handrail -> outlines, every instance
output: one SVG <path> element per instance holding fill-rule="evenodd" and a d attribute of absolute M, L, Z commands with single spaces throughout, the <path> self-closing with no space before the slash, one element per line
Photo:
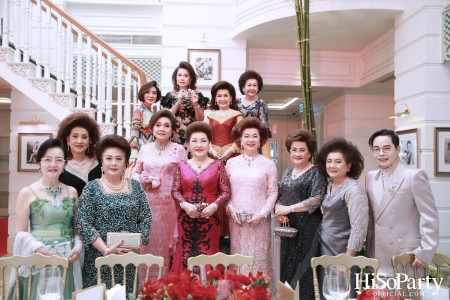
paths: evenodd
<path fill-rule="evenodd" d="M 89 36 L 104 48 L 121 60 L 132 69 L 136 71 L 138 74 L 141 84 L 146 83 L 146 77 L 144 72 L 137 66 L 133 62 L 126 58 L 121 54 L 97 36 L 88 29 L 81 24 L 50 1 L 48 0 L 40 0 L 52 9 L 59 13 L 63 17 L 71 23 L 75 25 L 78 29 L 85 33 Z M 91 47 L 96 51 L 98 51 L 98 47 L 92 44 Z M 114 65 L 118 68 L 118 63 L 114 60 L 111 60 Z M 72 28 L 72 33 L 78 36 L 78 32 Z M 136 82 L 139 79 L 132 74 L 131 76 Z M 122 67 L 122 72 L 127 73 L 126 67 Z M 102 54 L 106 59 L 107 55 L 102 50 Z M 29 0 L 36 5 L 37 5 L 36 0 Z M 41 8 L 46 13 L 46 8 L 42 5 Z M 58 17 L 53 14 L 51 14 L 56 21 Z M 62 22 L 63 26 L 67 28 L 67 24 L 64 22 Z M 84 37 L 81 37 L 86 44 L 87 39 Z"/>

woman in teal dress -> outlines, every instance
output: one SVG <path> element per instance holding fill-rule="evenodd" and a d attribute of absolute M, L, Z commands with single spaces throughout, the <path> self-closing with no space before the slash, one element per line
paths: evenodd
<path fill-rule="evenodd" d="M 83 270 L 83 286 L 86 288 L 97 284 L 97 270 L 95 266 L 96 258 L 113 254 L 122 255 L 133 250 L 122 247 L 122 242 L 106 246 L 107 232 L 118 232 L 141 233 L 143 244 L 148 244 L 148 240 L 152 217 L 147 199 L 140 183 L 133 179 L 125 178 L 124 173 L 130 157 L 131 148 L 126 139 L 117 135 L 108 135 L 103 138 L 97 146 L 96 155 L 102 166 L 103 174 L 101 178 L 89 182 L 85 187 L 80 197 L 76 222 L 76 227 L 86 247 L 86 252 Z M 133 288 L 135 267 L 130 265 L 126 269 L 127 281 L 127 294 L 132 293 Z M 108 289 L 113 288 L 110 267 L 103 267 L 102 272 L 102 280 L 106 285 Z M 124 285 L 123 280 L 123 267 L 117 264 L 114 268 L 115 283 Z"/>
<path fill-rule="evenodd" d="M 36 158 L 42 176 L 40 180 L 21 190 L 18 197 L 16 209 L 16 237 L 14 245 L 13 254 L 26 256 L 35 253 L 40 253 L 44 255 L 53 255 L 46 246 L 53 246 L 55 242 L 59 243 L 70 242 L 72 246 L 68 256 L 71 263 L 67 275 L 64 295 L 64 299 L 71 299 L 72 292 L 82 288 L 80 254 L 82 250 L 82 244 L 74 229 L 73 224 L 77 199 L 77 192 L 75 188 L 62 184 L 58 179 L 66 164 L 66 154 L 64 145 L 58 139 L 50 139 L 41 144 L 37 153 Z M 23 266 L 19 268 L 19 299 L 27 299 L 29 269 Z M 36 299 L 39 271 L 40 267 L 33 267 L 32 271 L 33 275 L 31 290 L 31 299 Z M 7 299 L 16 299 L 15 290 L 15 269 L 11 275 L 11 287 Z M 27 231 L 30 223 L 30 232 Z"/>

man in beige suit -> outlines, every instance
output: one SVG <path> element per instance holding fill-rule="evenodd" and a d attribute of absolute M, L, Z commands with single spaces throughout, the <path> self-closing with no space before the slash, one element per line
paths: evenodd
<path fill-rule="evenodd" d="M 426 172 L 424 170 L 406 167 L 399 159 L 400 148 L 399 143 L 399 137 L 391 130 L 384 129 L 374 133 L 368 141 L 380 169 L 368 172 L 366 179 L 366 190 L 369 200 L 370 207 L 369 220 L 369 226 L 367 238 L 367 249 L 368 257 L 379 259 L 380 265 L 379 273 L 387 277 L 394 277 L 393 268 L 391 262 L 391 258 L 396 255 L 407 252 L 415 255 L 415 259 L 412 265 L 421 268 L 425 268 L 430 264 L 438 245 L 439 235 L 438 214 Z M 423 220 L 422 229 L 423 237 L 420 232 L 420 220 L 421 216 Z"/>

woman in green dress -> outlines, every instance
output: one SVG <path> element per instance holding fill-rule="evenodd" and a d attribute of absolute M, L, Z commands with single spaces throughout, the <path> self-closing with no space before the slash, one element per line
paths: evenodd
<path fill-rule="evenodd" d="M 67 275 L 64 295 L 64 299 L 71 299 L 72 292 L 82 288 L 80 254 L 83 248 L 81 241 L 76 234 L 73 224 L 77 199 L 77 192 L 75 188 L 62 184 L 59 180 L 59 175 L 63 172 L 66 162 L 66 151 L 60 140 L 50 139 L 41 144 L 37 152 L 36 159 L 42 176 L 40 180 L 21 190 L 18 197 L 16 209 L 16 237 L 13 251 L 13 255 L 30 255 L 34 253 L 40 253 L 44 255 L 52 255 L 47 246 L 53 246 L 55 242 L 60 243 L 70 242 L 73 246 L 67 256 L 71 263 Z M 27 299 L 29 269 L 23 266 L 19 270 L 19 299 Z M 32 267 L 33 276 L 31 290 L 32 299 L 36 299 L 39 271 L 40 267 Z M 11 275 L 11 287 L 7 299 L 16 299 L 15 290 L 15 269 Z M 27 231 L 30 224 L 30 232 Z"/>
<path fill-rule="evenodd" d="M 103 174 L 101 178 L 89 182 L 85 187 L 80 197 L 76 222 L 76 227 L 86 247 L 86 252 L 83 270 L 83 286 L 86 288 L 97 284 L 97 271 L 95 265 L 96 258 L 112 254 L 123 255 L 133 250 L 122 247 L 122 242 L 106 246 L 107 232 L 118 232 L 141 233 L 143 244 L 148 244 L 148 240 L 152 217 L 146 196 L 139 181 L 123 177 L 128 164 L 131 152 L 131 147 L 126 139 L 117 135 L 108 135 L 103 138 L 97 146 L 96 155 L 102 167 Z M 132 293 L 135 268 L 129 264 L 126 271 L 127 277 L 127 294 Z M 111 269 L 105 266 L 102 270 L 102 280 L 106 285 L 108 289 L 112 288 Z M 115 283 L 124 285 L 123 280 L 123 267 L 117 264 L 114 268 Z"/>

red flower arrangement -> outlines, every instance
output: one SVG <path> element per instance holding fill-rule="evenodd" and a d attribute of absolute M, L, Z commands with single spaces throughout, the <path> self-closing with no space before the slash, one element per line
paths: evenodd
<path fill-rule="evenodd" d="M 359 294 L 357 296 L 356 300 L 402 300 L 402 296 L 400 295 L 396 292 L 390 292 L 387 288 L 383 289 L 370 288 L 365 290 Z"/>
<path fill-rule="evenodd" d="M 208 284 L 204 285 L 196 276 L 193 276 L 190 270 L 185 269 L 180 273 L 169 273 L 167 278 L 158 280 L 153 282 L 149 281 L 144 284 L 143 291 L 138 297 L 138 299 L 165 300 L 215 300 L 217 293 L 216 285 L 218 281 L 223 279 L 228 280 L 234 283 L 234 292 L 230 299 L 235 300 L 267 300 L 272 299 L 272 294 L 266 288 L 272 286 L 271 279 L 261 272 L 257 272 L 256 276 L 251 273 L 247 276 L 241 274 L 237 275 L 236 270 L 229 270 L 224 274 L 218 270 L 214 269 L 207 273 L 207 278 Z"/>

